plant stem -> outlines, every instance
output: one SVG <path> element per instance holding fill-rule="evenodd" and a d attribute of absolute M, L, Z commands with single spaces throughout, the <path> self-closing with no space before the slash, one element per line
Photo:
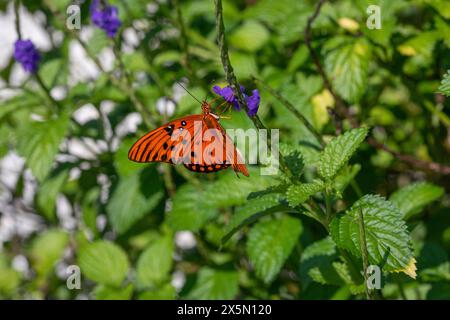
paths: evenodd
<path fill-rule="evenodd" d="M 362 253 L 363 267 L 364 281 L 365 281 L 364 285 L 367 299 L 369 300 L 373 300 L 373 297 L 369 288 L 368 287 L 368 279 L 367 272 L 369 264 L 368 257 L 367 243 L 366 242 L 365 229 L 362 210 L 361 208 L 359 211 L 359 217 L 360 245 L 361 255 Z"/>
<path fill-rule="evenodd" d="M 322 147 L 324 147 L 325 143 L 321 135 L 307 119 L 284 97 L 268 85 L 259 79 L 253 76 L 253 81 L 258 84 L 262 85 L 270 94 L 276 98 L 291 112 L 296 116 L 298 120 L 303 123 L 308 130 L 313 134 Z"/>
<path fill-rule="evenodd" d="M 15 26 L 18 38 L 18 40 L 21 40 L 22 38 L 21 30 L 20 25 L 20 16 L 19 12 L 20 6 L 20 0 L 15 0 L 14 4 L 15 22 Z"/>
<path fill-rule="evenodd" d="M 123 75 L 125 80 L 125 84 L 124 88 L 129 95 L 130 99 L 134 104 L 136 109 L 141 115 L 145 124 L 146 124 L 147 128 L 151 128 L 156 126 L 156 124 L 153 120 L 151 115 L 145 106 L 137 97 L 134 89 L 133 88 L 132 78 L 130 73 L 126 68 L 124 63 L 122 57 L 120 50 L 120 43 L 113 43 L 112 46 L 115 57 L 118 62 Z"/>

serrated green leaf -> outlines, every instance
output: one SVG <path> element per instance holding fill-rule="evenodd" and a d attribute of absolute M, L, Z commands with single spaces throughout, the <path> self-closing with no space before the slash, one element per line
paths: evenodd
<path fill-rule="evenodd" d="M 215 270 L 207 267 L 204 267 L 199 271 L 197 280 L 191 292 L 189 293 L 188 298 L 192 299 L 209 300 L 227 300 L 232 299 L 238 294 L 238 274 L 234 271 Z"/>
<path fill-rule="evenodd" d="M 450 70 L 448 70 L 446 74 L 444 76 L 438 89 L 438 92 L 450 97 Z"/>
<path fill-rule="evenodd" d="M 110 198 L 106 208 L 109 220 L 115 230 L 119 233 L 123 233 L 151 211 L 160 202 L 164 195 L 162 184 L 154 167 L 148 167 L 143 170 L 134 172 L 126 176 L 122 176 L 119 181 Z"/>
<path fill-rule="evenodd" d="M 381 197 L 376 195 L 366 195 L 352 205 L 352 207 L 344 214 L 336 216 L 332 221 L 330 225 L 330 232 L 335 243 L 339 246 L 349 251 L 357 257 L 361 257 L 360 241 L 359 212 L 363 214 L 369 263 L 380 266 L 384 271 L 400 271 L 409 272 L 409 268 L 412 268 L 411 262 L 414 258 L 411 246 L 411 239 L 406 225 L 402 218 L 402 214 L 395 205 Z"/>
<path fill-rule="evenodd" d="M 87 244 L 80 248 L 78 259 L 78 263 L 81 269 L 82 274 L 94 281 L 108 286 L 119 287 L 127 275 L 129 268 L 129 264 L 127 256 L 122 248 L 111 242 L 101 240 Z"/>
<path fill-rule="evenodd" d="M 283 216 L 282 218 L 259 222 L 253 227 L 249 233 L 246 248 L 250 261 L 255 268 L 256 276 L 261 279 L 266 283 L 272 282 L 286 261 L 295 245 L 303 229 L 300 220 L 289 216 Z"/>
<path fill-rule="evenodd" d="M 174 250 L 173 236 L 170 232 L 150 244 L 141 255 L 137 261 L 136 274 L 136 279 L 139 287 L 153 287 L 161 283 L 166 280 L 172 267 L 173 259 L 173 248 Z"/>
<path fill-rule="evenodd" d="M 321 191 L 325 188 L 325 183 L 321 180 L 317 179 L 310 183 L 305 183 L 293 185 L 289 187 L 286 193 L 286 197 L 291 207 L 295 207 L 308 200 L 308 198 Z"/>
<path fill-rule="evenodd" d="M 318 172 L 324 179 L 329 180 L 335 177 L 338 172 L 348 161 L 359 146 L 364 140 L 368 132 L 368 128 L 362 127 L 348 131 L 341 135 L 336 137 L 330 141 L 320 155 L 320 160 L 318 166 Z"/>
<path fill-rule="evenodd" d="M 294 146 L 283 143 L 281 144 L 280 145 L 280 153 L 283 155 L 285 162 L 289 169 L 296 178 L 300 178 L 301 175 L 304 167 L 304 164 L 303 157 L 298 146 Z"/>
<path fill-rule="evenodd" d="M 417 182 L 404 187 L 398 190 L 391 195 L 389 199 L 392 202 L 397 205 L 401 212 L 404 219 L 408 219 L 413 216 L 421 212 L 425 206 L 434 201 L 440 198 L 444 193 L 444 189 L 440 187 L 427 182 Z"/>
<path fill-rule="evenodd" d="M 44 122 L 34 122 L 29 125 L 24 127 L 19 137 L 17 148 L 19 154 L 25 157 L 27 165 L 31 170 L 33 174 L 39 181 L 43 181 L 50 171 L 51 168 L 60 145 L 67 132 L 69 121 L 68 115 L 61 115 L 60 118 L 48 120 Z"/>
<path fill-rule="evenodd" d="M 366 91 L 368 80 L 368 70 L 371 53 L 370 52 L 370 47 L 364 38 L 357 40 L 346 38 L 332 38 L 326 47 L 325 58 L 325 68 L 327 73 L 330 77 L 334 88 L 343 98 L 351 102 L 357 102 Z"/>

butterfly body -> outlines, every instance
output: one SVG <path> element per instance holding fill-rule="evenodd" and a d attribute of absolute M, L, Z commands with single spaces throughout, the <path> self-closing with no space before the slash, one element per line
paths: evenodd
<path fill-rule="evenodd" d="M 235 147 L 231 139 L 219 123 L 219 116 L 211 112 L 210 104 L 204 101 L 202 104 L 202 114 L 188 116 L 171 121 L 151 131 L 139 139 L 131 148 L 128 154 L 129 159 L 136 162 L 164 162 L 174 164 L 183 164 L 187 169 L 195 172 L 206 173 L 216 172 L 227 168 L 231 166 L 236 173 L 240 172 L 246 176 L 250 176 L 239 152 Z"/>

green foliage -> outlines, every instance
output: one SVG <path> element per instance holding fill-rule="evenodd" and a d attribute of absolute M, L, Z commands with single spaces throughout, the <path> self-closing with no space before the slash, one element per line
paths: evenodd
<path fill-rule="evenodd" d="M 161 182 L 154 168 L 135 172 L 131 175 L 122 177 L 112 194 L 109 202 L 107 206 L 107 210 L 110 221 L 113 227 L 117 232 L 122 233 L 128 230 L 131 226 L 137 222 L 152 210 L 160 201 L 163 197 L 163 192 L 161 189 Z"/>
<path fill-rule="evenodd" d="M 447 96 L 450 96 L 450 69 L 444 76 L 438 89 L 439 92 Z"/>
<path fill-rule="evenodd" d="M 322 153 L 321 152 L 318 168 L 318 172 L 324 179 L 329 180 L 336 176 L 339 170 L 345 165 L 361 143 L 362 143 L 368 133 L 368 128 L 361 128 L 353 129 L 335 138 L 328 143 Z"/>
<path fill-rule="evenodd" d="M 325 188 L 325 185 L 323 181 L 317 179 L 310 183 L 306 183 L 297 185 L 293 185 L 288 188 L 286 195 L 286 197 L 291 207 L 295 207 L 304 202 L 310 197 L 317 193 Z"/>
<path fill-rule="evenodd" d="M 129 269 L 129 262 L 126 254 L 119 246 L 107 241 L 97 241 L 86 245 L 81 248 L 79 253 L 78 260 L 82 273 L 92 280 L 101 284 L 114 287 L 119 287 L 127 276 Z"/>
<path fill-rule="evenodd" d="M 31 170 L 38 180 L 42 181 L 49 173 L 62 140 L 66 134 L 69 123 L 67 115 L 62 115 L 56 119 L 52 119 L 42 122 L 33 122 L 23 127 L 18 138 L 17 150 L 26 160 L 27 165 Z"/>
<path fill-rule="evenodd" d="M 297 219 L 286 215 L 281 218 L 258 222 L 251 230 L 248 236 L 248 240 L 246 246 L 250 261 L 254 267 L 257 276 L 266 283 L 271 283 L 289 256 L 297 241 L 302 231 L 302 227 L 301 222 Z"/>
<path fill-rule="evenodd" d="M 369 62 L 371 54 L 369 46 L 365 39 L 357 40 L 346 37 L 338 37 L 328 41 L 324 49 L 324 55 L 326 56 L 325 63 L 326 70 L 333 80 L 333 84 L 337 91 L 343 98 L 353 102 L 358 101 L 364 93 L 367 87 Z"/>
<path fill-rule="evenodd" d="M 44 37 L 52 40 L 50 44 L 35 43 L 42 58 L 36 75 L 23 72 L 12 54 L 16 32 L 6 36 L 0 31 L 5 54 L 0 55 L 0 299 L 108 299 L 341 299 L 358 300 L 366 298 L 363 270 L 366 248 L 368 263 L 382 268 L 381 289 L 370 291 L 375 298 L 388 299 L 450 299 L 449 137 L 450 59 L 450 7 L 445 0 L 386 1 L 348 0 L 325 1 L 315 17 L 318 1 L 278 0 L 223 0 L 224 37 L 235 76 L 247 95 L 257 88 L 261 99 L 257 117 L 251 118 L 227 104 L 211 90 L 214 85 L 225 86 L 230 75 L 218 39 L 214 1 L 195 0 L 177 1 L 106 1 L 117 7 L 122 26 L 113 40 L 90 21 L 88 0 L 81 5 L 81 33 L 69 31 L 64 20 L 69 0 L 23 1 L 19 14 L 22 28 L 32 14 L 45 20 Z M 270 142 L 281 159 L 279 169 L 267 175 L 263 157 L 248 166 L 250 178 L 229 169 L 209 174 L 192 173 L 180 165 L 131 162 L 127 153 L 140 136 L 174 119 L 201 113 L 199 102 L 177 85 L 178 81 L 197 99 L 212 102 L 212 109 L 225 129 L 250 129 L 263 126 L 280 134 Z M 81 289 L 68 289 L 65 266 L 79 265 Z M 369 5 L 381 6 L 381 29 L 368 28 Z M 12 8 L 0 0 L 0 15 L 16 20 Z"/>
<path fill-rule="evenodd" d="M 411 246 L 411 239 L 405 223 L 402 219 L 401 212 L 393 204 L 381 197 L 374 195 L 366 195 L 353 204 L 351 208 L 341 215 L 336 216 L 333 220 L 330 226 L 331 236 L 338 246 L 343 248 L 349 251 L 357 257 L 361 257 L 360 228 L 358 220 L 359 213 L 362 212 L 364 221 L 369 263 L 380 266 L 387 271 L 399 271 L 407 268 L 413 258 L 413 252 Z"/>
<path fill-rule="evenodd" d="M 151 287 L 161 283 L 162 281 L 167 280 L 168 274 L 172 267 L 174 244 L 173 243 L 172 234 L 167 234 L 157 239 L 149 245 L 141 255 L 137 261 L 136 274 L 138 285 L 144 287 Z"/>
<path fill-rule="evenodd" d="M 202 227 L 206 222 L 217 214 L 217 209 L 226 206 L 244 204 L 249 193 L 269 186 L 273 179 L 267 176 L 258 176 L 254 170 L 249 178 L 243 179 L 236 179 L 235 173 L 230 173 L 224 174 L 223 178 L 215 182 L 204 183 L 200 190 L 198 186 L 187 185 L 179 189 L 173 200 L 173 207 L 168 218 L 168 223 L 174 230 L 190 230 L 195 231 Z M 217 192 L 221 190 L 227 190 L 227 192 Z"/>
<path fill-rule="evenodd" d="M 189 299 L 209 299 L 214 300 L 221 299 L 225 300 L 232 299 L 235 297 L 238 291 L 238 274 L 234 271 L 216 270 L 204 267 L 200 270 L 194 287 L 189 295 Z"/>
<path fill-rule="evenodd" d="M 395 204 L 400 210 L 404 219 L 407 219 L 416 214 L 420 213 L 426 205 L 440 198 L 444 193 L 443 188 L 434 185 L 430 183 L 424 182 L 414 183 L 404 187 L 398 190 L 392 194 L 389 200 Z"/>
<path fill-rule="evenodd" d="M 61 230 L 55 229 L 51 229 L 41 234 L 33 240 L 30 250 L 30 256 L 33 267 L 41 278 L 48 276 L 53 270 L 58 260 L 61 259 L 69 239 L 67 233 Z"/>

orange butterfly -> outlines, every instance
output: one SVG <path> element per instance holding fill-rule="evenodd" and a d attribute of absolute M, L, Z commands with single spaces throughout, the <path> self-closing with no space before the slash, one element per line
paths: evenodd
<path fill-rule="evenodd" d="M 136 162 L 164 162 L 174 164 L 178 164 L 182 163 L 189 170 L 202 173 L 210 173 L 225 169 L 231 166 L 236 173 L 241 173 L 249 177 L 248 171 L 239 152 L 223 128 L 219 123 L 219 116 L 211 112 L 211 104 L 203 101 L 201 106 L 202 110 L 202 114 L 188 116 L 174 120 L 151 131 L 139 139 L 131 148 L 128 154 L 129 159 Z"/>

